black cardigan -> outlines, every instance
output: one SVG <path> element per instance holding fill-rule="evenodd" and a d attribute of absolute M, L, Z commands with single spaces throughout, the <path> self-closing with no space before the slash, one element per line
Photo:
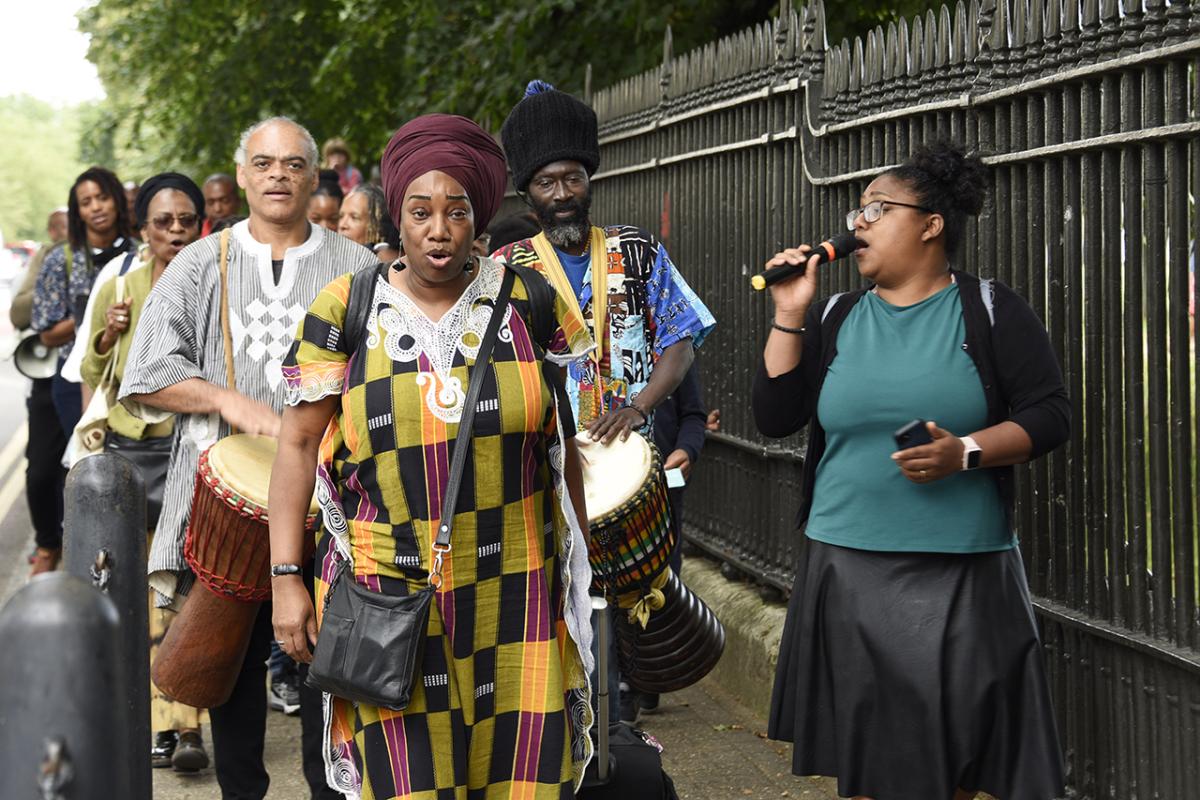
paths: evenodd
<path fill-rule="evenodd" d="M 988 427 L 1009 420 L 1021 426 L 1032 440 L 1031 461 L 1066 442 L 1070 432 L 1070 407 L 1059 365 L 1043 323 L 1021 297 L 997 280 L 992 283 L 994 324 L 980 295 L 980 280 L 971 274 L 951 270 L 959 287 L 966 337 L 962 345 L 974 362 L 983 385 L 988 411 Z M 819 463 L 825 448 L 825 433 L 816 416 L 819 394 L 829 366 L 837 354 L 836 341 L 839 328 L 853 307 L 871 287 L 841 295 L 822 321 L 828 300 L 813 304 L 806 316 L 801 363 L 791 371 L 772 378 L 767 376 L 765 363 L 760 362 L 752 393 L 752 409 L 757 427 L 765 436 L 782 437 L 798 432 L 807 422 L 810 426 L 807 451 L 802 472 L 803 495 L 797 525 L 807 522 Z M 1014 468 L 1007 466 L 987 469 L 996 481 L 1011 525 L 1014 496 Z"/>
<path fill-rule="evenodd" d="M 678 387 L 655 409 L 653 434 L 655 443 L 659 449 L 664 460 L 676 449 L 684 449 L 694 467 L 704 446 L 708 411 L 704 401 L 699 376 L 698 361 L 694 360 Z"/>

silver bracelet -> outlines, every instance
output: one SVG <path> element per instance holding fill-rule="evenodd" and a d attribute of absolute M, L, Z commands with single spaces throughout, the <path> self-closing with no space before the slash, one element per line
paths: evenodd
<path fill-rule="evenodd" d="M 287 575 L 296 575 L 301 574 L 301 566 L 294 564 L 273 564 L 270 569 L 271 577 L 277 577 Z"/>

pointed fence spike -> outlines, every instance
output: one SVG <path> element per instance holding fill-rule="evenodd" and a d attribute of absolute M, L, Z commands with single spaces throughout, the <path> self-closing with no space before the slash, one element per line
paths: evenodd
<path fill-rule="evenodd" d="M 1045 12 L 1044 33 L 1046 41 L 1056 41 L 1061 35 L 1063 24 L 1063 4 L 1062 0 L 1049 0 L 1048 7 Z M 1073 4 L 1077 0 L 1070 0 L 1069 5 Z"/>
<path fill-rule="evenodd" d="M 1014 5 L 1012 17 L 1012 47 L 1015 51 L 1028 43 L 1027 32 L 1028 28 L 1027 7 L 1026 0 L 1014 0 Z"/>
<path fill-rule="evenodd" d="M 848 89 L 852 92 L 856 92 L 860 90 L 863 84 L 864 71 L 863 58 L 863 45 L 861 37 L 855 37 L 853 44 L 850 64 L 849 81 Z M 848 52 L 851 52 L 851 47 L 846 40 L 842 41 Z"/>
<path fill-rule="evenodd" d="M 947 66 L 951 58 L 951 42 L 954 30 L 949 6 L 943 5 L 940 10 L 937 27 L 937 37 L 935 66 L 939 68 Z M 962 6 L 961 1 L 956 5 L 956 10 Z"/>
<path fill-rule="evenodd" d="M 910 36 L 903 35 L 907 26 L 902 18 L 900 27 L 901 33 L 900 40 L 902 56 L 899 62 L 901 69 L 900 74 L 915 76 L 925 68 L 924 49 L 924 27 L 921 16 L 914 17 Z"/>
<path fill-rule="evenodd" d="M 995 11 L 993 16 L 990 34 L 989 47 L 994 51 L 1005 50 L 1009 49 L 1010 21 L 1008 9 L 1008 0 L 996 0 Z"/>
<path fill-rule="evenodd" d="M 1044 0 L 1031 0 L 1027 9 L 1028 17 L 1028 23 L 1025 43 L 1031 45 L 1039 45 L 1043 43 L 1045 34 L 1044 5 Z"/>
<path fill-rule="evenodd" d="M 975 30 L 970 24 L 967 7 L 963 0 L 959 0 L 955 9 L 951 61 L 956 64 L 965 64 L 973 60 L 975 55 Z M 979 0 L 972 0 L 971 6 L 977 8 Z"/>
<path fill-rule="evenodd" d="M 1061 28 L 1064 33 L 1074 32 L 1079 30 L 1080 24 L 1080 7 L 1079 0 L 1066 0 L 1062 5 L 1062 21 Z"/>

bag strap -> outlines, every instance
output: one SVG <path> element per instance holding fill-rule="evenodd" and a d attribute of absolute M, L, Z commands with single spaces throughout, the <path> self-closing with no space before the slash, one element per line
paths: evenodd
<path fill-rule="evenodd" d="M 382 263 L 362 268 L 352 275 L 345 316 L 339 341 L 338 349 L 348 356 L 353 356 L 357 351 L 371 312 L 378 278 L 386 279 L 389 265 Z"/>
<path fill-rule="evenodd" d="M 522 265 L 506 263 L 507 268 L 513 270 L 522 281 L 528 295 L 531 332 L 535 341 L 544 351 L 548 351 L 556 328 L 556 322 L 554 309 L 555 291 L 545 277 L 535 269 Z"/>
<path fill-rule="evenodd" d="M 127 252 L 118 273 L 119 276 L 124 276 L 129 270 L 137 254 L 137 250 L 132 250 Z"/>
<path fill-rule="evenodd" d="M 493 347 L 510 298 L 515 272 L 505 268 L 503 279 L 489 321 L 474 362 L 470 370 L 469 383 L 460 420 L 448 479 L 441 509 L 441 518 L 436 539 L 433 545 L 433 563 L 428 583 L 436 589 L 441 586 L 443 558 L 451 550 L 450 541 L 455 511 L 478 399 Z"/>
<path fill-rule="evenodd" d="M 230 326 L 230 316 L 228 282 L 228 256 L 230 235 L 231 231 L 228 228 L 220 232 L 220 246 L 219 261 L 221 300 L 221 306 L 220 313 L 226 369 L 227 388 L 236 391 L 232 338 Z M 231 433 L 237 432 L 231 425 Z"/>

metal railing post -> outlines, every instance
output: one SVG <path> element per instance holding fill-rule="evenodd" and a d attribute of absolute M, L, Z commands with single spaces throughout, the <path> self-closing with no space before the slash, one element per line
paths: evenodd
<path fill-rule="evenodd" d="M 92 583 L 112 599 L 121 621 L 118 653 L 128 677 L 127 691 L 112 699 L 126 706 L 128 725 L 126 737 L 133 743 L 127 758 L 132 798 L 150 800 L 152 789 L 150 754 L 150 686 L 146 507 L 144 483 L 140 472 L 130 461 L 114 453 L 101 453 L 82 459 L 72 469 L 66 480 L 64 527 L 64 567 L 67 572 Z"/>
<path fill-rule="evenodd" d="M 131 794 L 130 756 L 135 752 L 148 752 L 148 743 L 129 737 L 129 707 L 120 700 L 128 694 L 128 670 L 121 660 L 121 622 L 113 601 L 76 576 L 58 572 L 42 574 L 20 589 L 0 611 L 0 757 L 0 797 L 53 800 L 105 800 L 124 798 L 149 800 L 150 794 Z"/>

